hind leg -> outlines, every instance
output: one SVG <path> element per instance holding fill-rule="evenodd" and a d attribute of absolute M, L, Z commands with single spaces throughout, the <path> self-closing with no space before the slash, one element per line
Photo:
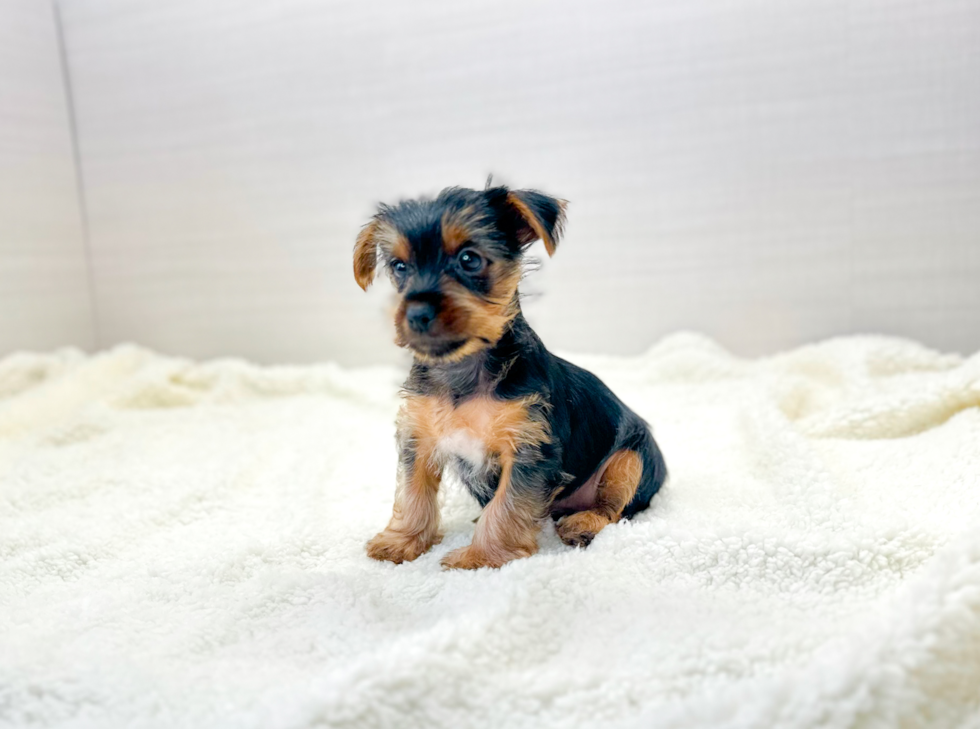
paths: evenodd
<path fill-rule="evenodd" d="M 595 504 L 592 508 L 562 517 L 556 524 L 557 534 L 564 543 L 570 546 L 588 546 L 594 538 L 606 525 L 620 521 L 624 508 L 632 501 L 640 482 L 643 470 L 642 457 L 635 451 L 623 449 L 614 453 L 606 462 L 604 471 L 597 489 Z"/>

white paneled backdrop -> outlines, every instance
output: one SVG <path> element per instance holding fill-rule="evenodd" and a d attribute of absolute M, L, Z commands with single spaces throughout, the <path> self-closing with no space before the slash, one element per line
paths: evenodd
<path fill-rule="evenodd" d="M 200 357 L 235 355 L 270 362 L 334 359 L 347 363 L 389 361 L 396 356 L 386 316 L 385 281 L 365 296 L 352 280 L 349 257 L 354 237 L 377 201 L 433 192 L 448 184 L 482 185 L 488 171 L 514 186 L 535 186 L 570 199 L 568 236 L 556 256 L 529 280 L 528 316 L 553 348 L 635 353 L 678 328 L 703 331 L 744 356 L 766 353 L 836 334 L 875 332 L 913 337 L 939 348 L 966 352 L 980 349 L 980 8 L 978 0 L 664 0 L 495 0 L 491 2 L 268 0 L 66 0 L 5 0 L 0 6 L 0 351 L 68 343 L 97 348 L 131 340 L 171 353 Z"/>
<path fill-rule="evenodd" d="M 67 345 L 91 348 L 96 344 L 90 287 L 66 87 L 54 8 L 47 0 L 0 0 L 0 356 L 17 349 L 46 349 Z"/>

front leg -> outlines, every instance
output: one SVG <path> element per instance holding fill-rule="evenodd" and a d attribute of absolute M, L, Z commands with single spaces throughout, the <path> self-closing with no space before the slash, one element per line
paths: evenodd
<path fill-rule="evenodd" d="M 437 497 L 441 476 L 428 454 L 419 452 L 414 438 L 400 439 L 398 482 L 392 516 L 388 526 L 367 543 L 367 554 L 374 559 L 399 563 L 414 560 L 441 540 Z"/>
<path fill-rule="evenodd" d="M 533 479 L 527 477 L 533 472 L 526 466 L 519 466 L 516 474 L 512 457 L 502 457 L 499 483 L 496 491 L 479 518 L 472 543 L 445 556 L 442 561 L 443 567 L 451 569 L 476 569 L 482 567 L 499 567 L 511 560 L 531 556 L 538 551 L 537 537 L 546 508 L 546 501 L 542 490 Z"/>

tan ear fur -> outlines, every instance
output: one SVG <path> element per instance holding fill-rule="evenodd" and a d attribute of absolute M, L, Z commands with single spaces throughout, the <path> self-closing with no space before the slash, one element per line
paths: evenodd
<path fill-rule="evenodd" d="M 377 255 L 379 224 L 377 220 L 373 220 L 361 230 L 355 244 L 353 258 L 353 269 L 355 279 L 360 287 L 366 291 L 373 281 L 377 264 Z"/>
<path fill-rule="evenodd" d="M 534 191 L 510 191 L 507 195 L 507 201 L 527 224 L 527 228 L 519 234 L 521 244 L 528 244 L 537 239 L 541 239 L 550 258 L 554 254 L 563 228 L 565 217 L 566 201 L 547 197 Z M 553 224 L 550 229 L 546 225 L 538 213 L 532 207 L 528 202 L 536 198 L 546 200 L 557 208 L 557 215 Z"/>

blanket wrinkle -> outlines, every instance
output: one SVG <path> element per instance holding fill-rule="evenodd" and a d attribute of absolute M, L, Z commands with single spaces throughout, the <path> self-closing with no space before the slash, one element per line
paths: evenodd
<path fill-rule="evenodd" d="M 395 481 L 393 426 L 402 371 L 394 367 L 341 368 L 335 364 L 262 367 L 235 358 L 196 363 L 128 344 L 89 356 L 77 350 L 14 354 L 0 360 L 0 727 L 500 727 L 857 727 L 980 726 L 980 357 L 937 353 L 915 342 L 882 336 L 839 337 L 760 359 L 739 358 L 702 334 L 683 332 L 664 338 L 638 357 L 565 355 L 595 372 L 652 424 L 671 468 L 671 478 L 646 512 L 604 530 L 588 549 L 568 549 L 546 523 L 537 555 L 494 570 L 445 572 L 440 557 L 470 540 L 478 508 L 456 480 L 447 476 L 440 496 L 444 541 L 414 562 L 397 566 L 368 560 L 363 543 L 387 522 Z"/>

